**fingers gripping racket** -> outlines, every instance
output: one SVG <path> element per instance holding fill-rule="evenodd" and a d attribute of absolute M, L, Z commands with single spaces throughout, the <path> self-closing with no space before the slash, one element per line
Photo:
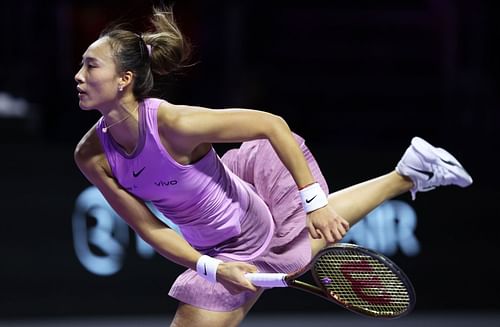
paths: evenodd
<path fill-rule="evenodd" d="M 356 313 L 366 316 L 378 318 L 397 318 L 408 314 L 413 308 L 416 301 L 414 289 L 410 281 L 401 269 L 387 257 L 373 251 L 354 244 L 339 243 L 321 250 L 306 267 L 299 271 L 291 274 L 275 273 L 249 273 L 245 275 L 254 285 L 267 288 L 278 287 L 290 287 L 309 292 L 322 297 Z M 297 279 L 310 270 L 316 284 L 316 286 Z"/>

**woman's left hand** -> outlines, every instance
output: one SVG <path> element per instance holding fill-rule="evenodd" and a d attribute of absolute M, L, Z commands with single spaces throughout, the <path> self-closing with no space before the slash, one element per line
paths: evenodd
<path fill-rule="evenodd" d="M 311 235 L 315 240 L 324 237 L 328 243 L 333 243 L 341 240 L 349 229 L 349 222 L 335 212 L 329 205 L 309 213 L 307 216 L 307 226 Z"/>

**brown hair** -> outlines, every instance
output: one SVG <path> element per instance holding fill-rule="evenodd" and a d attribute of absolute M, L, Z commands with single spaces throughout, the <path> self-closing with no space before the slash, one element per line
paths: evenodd
<path fill-rule="evenodd" d="M 116 65 L 119 72 L 132 71 L 135 77 L 133 88 L 134 95 L 137 99 L 141 100 L 148 96 L 153 89 L 155 78 L 167 75 L 180 69 L 187 66 L 191 53 L 191 46 L 179 29 L 175 21 L 171 7 L 162 8 L 158 7 L 154 7 L 150 21 L 152 26 L 151 30 L 140 35 L 124 28 L 122 25 L 117 25 L 106 30 L 101 33 L 100 38 L 108 37 Z"/>

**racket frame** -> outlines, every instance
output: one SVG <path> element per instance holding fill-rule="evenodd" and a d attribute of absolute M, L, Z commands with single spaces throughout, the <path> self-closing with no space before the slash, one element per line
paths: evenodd
<path fill-rule="evenodd" d="M 289 285 L 291 287 L 302 289 L 313 294 L 318 295 L 347 309 L 355 313 L 365 316 L 384 319 L 393 319 L 402 317 L 408 314 L 414 309 L 416 301 L 416 294 L 413 286 L 410 280 L 404 272 L 391 260 L 384 255 L 370 249 L 359 246 L 355 244 L 347 243 L 337 243 L 319 251 L 315 256 L 308 266 L 308 270 L 311 270 L 311 273 L 316 284 L 316 286 L 305 286 L 303 282 L 295 281 L 290 280 Z M 336 252 L 338 250 L 352 250 L 364 254 L 381 262 L 398 277 L 405 287 L 408 293 L 409 299 L 409 304 L 405 311 L 395 315 L 383 315 L 375 313 L 371 313 L 368 311 L 338 300 L 335 298 L 335 294 L 326 288 L 319 278 L 315 268 L 316 263 L 324 254 L 332 252 Z"/>

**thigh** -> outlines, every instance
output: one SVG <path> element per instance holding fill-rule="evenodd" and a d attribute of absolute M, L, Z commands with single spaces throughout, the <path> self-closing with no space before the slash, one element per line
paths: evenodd
<path fill-rule="evenodd" d="M 240 307 L 232 311 L 224 312 L 212 311 L 203 309 L 184 303 L 180 303 L 172 322 L 170 326 L 173 327 L 188 327 L 192 326 L 215 327 L 223 326 L 232 327 L 238 326 L 263 292 L 262 289 L 255 293 L 255 296 Z"/>

